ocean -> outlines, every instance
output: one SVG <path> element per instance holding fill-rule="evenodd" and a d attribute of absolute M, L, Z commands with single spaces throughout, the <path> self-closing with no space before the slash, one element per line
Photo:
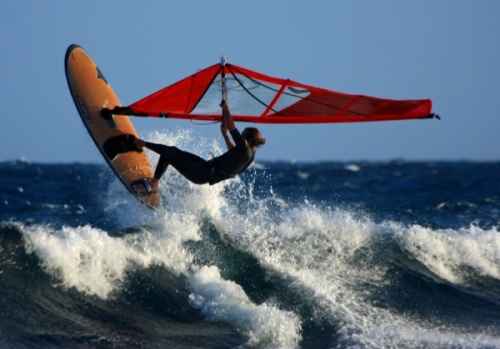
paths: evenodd
<path fill-rule="evenodd" d="M 162 209 L 153 211 L 136 202 L 105 164 L 42 164 L 19 160 L 0 162 L 0 348 L 500 348 L 500 162 L 431 161 L 343 162 L 258 162 L 236 179 L 213 186 L 195 186 L 169 168 L 161 183 Z M 190 148 L 208 148 L 203 142 L 191 142 Z"/>

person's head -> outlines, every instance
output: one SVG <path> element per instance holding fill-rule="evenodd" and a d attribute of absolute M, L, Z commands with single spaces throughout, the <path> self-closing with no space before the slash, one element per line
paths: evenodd
<path fill-rule="evenodd" d="M 256 128 L 252 127 L 248 127 L 244 129 L 242 133 L 242 137 L 245 138 L 250 145 L 251 146 L 255 148 L 265 144 L 266 143 L 266 139 L 262 137 L 260 131 Z"/>

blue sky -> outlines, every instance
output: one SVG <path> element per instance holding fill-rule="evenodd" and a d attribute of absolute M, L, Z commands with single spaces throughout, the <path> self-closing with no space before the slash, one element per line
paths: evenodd
<path fill-rule="evenodd" d="M 307 161 L 412 160 L 500 160 L 500 68 L 500 40 L 499 1 L 251 1 L 25 1 L 0 1 L 1 50 L 0 59 L 1 116 L 0 161 L 24 158 L 31 162 L 56 163 L 79 162 L 104 163 L 81 122 L 67 88 L 64 72 L 64 57 L 67 47 L 74 43 L 81 45 L 98 64 L 123 104 L 130 104 L 155 91 L 214 63 L 224 54 L 229 62 L 271 75 L 342 92 L 398 99 L 432 98 L 435 110 L 443 119 L 353 124 L 299 125 L 259 125 L 268 142 L 258 153 L 259 160 Z M 133 119 L 139 133 L 191 128 L 195 137 L 219 137 L 219 126 L 197 126 L 185 121 L 150 119 Z"/>

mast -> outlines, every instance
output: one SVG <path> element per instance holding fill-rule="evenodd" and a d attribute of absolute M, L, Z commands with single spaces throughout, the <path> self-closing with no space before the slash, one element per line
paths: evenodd
<path fill-rule="evenodd" d="M 225 101 L 227 104 L 227 91 L 226 82 L 225 71 L 226 59 L 224 55 L 222 55 L 220 60 L 221 68 L 221 100 Z M 222 115 L 221 122 L 222 123 L 221 127 L 225 127 L 224 122 L 224 115 Z"/>
<path fill-rule="evenodd" d="M 220 60 L 221 68 L 221 94 L 222 100 L 227 100 L 227 93 L 226 82 L 225 71 L 226 59 L 224 55 L 222 55 Z"/>

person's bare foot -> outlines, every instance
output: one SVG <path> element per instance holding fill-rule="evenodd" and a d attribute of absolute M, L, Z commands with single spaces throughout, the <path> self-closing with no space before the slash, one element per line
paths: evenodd
<path fill-rule="evenodd" d="M 150 181 L 150 186 L 151 184 L 152 191 L 158 191 L 159 183 L 159 179 L 155 178 L 152 178 Z"/>

